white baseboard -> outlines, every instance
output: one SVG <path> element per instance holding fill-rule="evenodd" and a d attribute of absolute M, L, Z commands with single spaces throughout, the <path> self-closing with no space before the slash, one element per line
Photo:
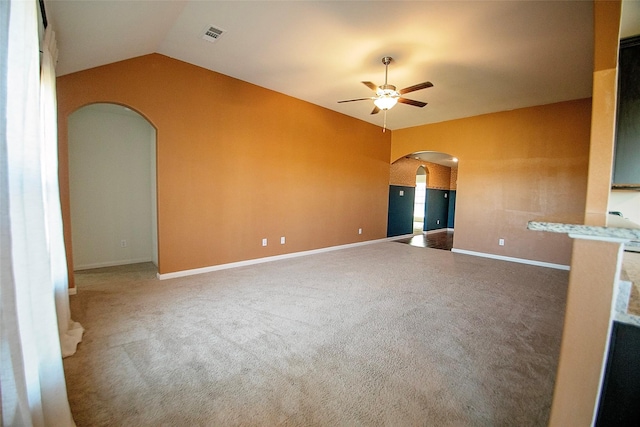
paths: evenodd
<path fill-rule="evenodd" d="M 401 235 L 390 237 L 383 239 L 378 240 L 377 242 L 386 241 L 393 241 L 402 239 L 406 238 L 410 238 L 415 236 L 418 234 L 412 234 L 414 233 L 410 234 Z M 372 243 L 375 243 L 377 241 L 372 241 Z"/>
<path fill-rule="evenodd" d="M 146 258 L 134 259 L 123 260 L 117 261 L 113 261 L 97 263 L 80 265 L 74 265 L 74 271 L 86 270 L 91 269 L 116 266 L 132 264 L 147 262 L 152 262 L 152 257 L 144 257 Z"/>
<path fill-rule="evenodd" d="M 253 265 L 263 263 L 305 256 L 361 246 L 383 242 L 393 241 L 405 238 L 411 238 L 415 234 L 407 234 L 396 236 L 323 248 L 286 254 L 241 261 L 194 269 L 186 270 L 163 274 L 157 273 L 157 278 L 163 280 L 201 274 L 216 271 Z M 485 253 L 453 248 L 451 252 L 519 263 L 570 271 L 570 266 L 545 262 Z M 100 263 L 76 267 L 75 270 L 82 270 L 105 267 L 138 263 L 145 262 L 152 262 L 151 259 L 146 258 L 144 259 L 123 261 L 118 262 Z M 69 295 L 76 295 L 76 288 L 69 288 Z M 452 231 L 454 229 L 441 229 L 433 232 Z"/>
<path fill-rule="evenodd" d="M 292 253 L 241 261 L 200 268 L 162 274 L 157 274 L 158 279 L 162 280 L 182 277 L 200 274 L 227 269 L 248 266 L 263 263 L 305 256 L 366 245 L 383 242 L 391 241 L 414 236 L 412 234 L 405 235 L 366 241 L 317 249 Z"/>
<path fill-rule="evenodd" d="M 453 248 L 452 252 L 469 255 L 500 260 L 519 263 L 556 269 L 569 271 L 571 267 L 567 265 L 557 264 L 525 259 L 498 255 Z"/>
<path fill-rule="evenodd" d="M 452 228 L 440 228 L 442 229 L 430 230 L 425 232 L 423 231 L 424 234 L 432 234 L 444 232 L 454 232 L 454 229 Z"/>

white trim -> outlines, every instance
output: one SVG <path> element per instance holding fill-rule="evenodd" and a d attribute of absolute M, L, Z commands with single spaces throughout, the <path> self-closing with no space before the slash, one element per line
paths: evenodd
<path fill-rule="evenodd" d="M 382 239 L 375 241 L 371 241 L 372 243 L 386 241 L 394 241 L 402 239 L 409 238 L 416 236 L 418 236 L 421 234 L 415 234 L 411 233 L 413 234 L 408 234 L 396 236 L 389 237 L 384 239 Z"/>
<path fill-rule="evenodd" d="M 145 258 L 114 261 L 82 265 L 78 266 L 74 266 L 74 271 L 86 270 L 91 269 L 116 266 L 132 264 L 147 262 L 152 262 L 152 257 L 145 257 Z"/>
<path fill-rule="evenodd" d="M 397 240 L 399 239 L 413 237 L 413 234 L 397 236 L 342 245 L 323 248 L 280 255 L 266 257 L 241 261 L 188 270 L 184 270 L 175 272 L 162 274 L 157 273 L 157 278 L 161 280 L 176 278 L 206 273 L 216 271 L 253 265 L 262 263 L 288 259 L 338 250 L 378 243 Z"/>
<path fill-rule="evenodd" d="M 498 255 L 465 250 L 453 248 L 452 252 L 475 256 L 489 258 L 506 261 L 539 266 L 556 269 L 563 270 L 570 270 L 570 266 L 566 265 L 544 262 L 512 257 Z"/>
<path fill-rule="evenodd" d="M 440 228 L 442 229 L 430 230 L 422 233 L 425 234 L 433 234 L 443 232 L 452 232 L 455 230 L 452 228 Z"/>

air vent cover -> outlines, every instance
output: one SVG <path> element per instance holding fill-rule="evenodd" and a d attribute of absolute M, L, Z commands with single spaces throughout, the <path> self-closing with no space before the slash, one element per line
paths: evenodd
<path fill-rule="evenodd" d="M 216 42 L 222 35 L 225 31 L 226 30 L 224 30 L 212 25 L 206 26 L 202 33 L 202 39 L 206 40 L 210 42 Z"/>

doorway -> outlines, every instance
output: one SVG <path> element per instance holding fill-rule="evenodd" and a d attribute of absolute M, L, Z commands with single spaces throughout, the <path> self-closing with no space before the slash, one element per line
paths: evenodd
<path fill-rule="evenodd" d="M 397 241 L 417 246 L 451 250 L 453 246 L 458 170 L 458 159 L 450 154 L 430 151 L 421 151 L 412 153 L 393 162 L 390 169 L 390 181 L 387 237 L 400 237 Z"/>
<path fill-rule="evenodd" d="M 415 192 L 413 223 L 413 230 L 414 234 L 423 233 L 424 229 L 426 193 L 428 177 L 428 172 L 424 166 L 419 166 L 416 171 Z"/>
<path fill-rule="evenodd" d="M 68 119 L 70 208 L 74 270 L 80 270 L 145 262 L 152 262 L 158 266 L 156 174 L 156 129 L 141 115 L 129 108 L 120 105 L 101 103 L 83 107 L 71 114 Z"/>

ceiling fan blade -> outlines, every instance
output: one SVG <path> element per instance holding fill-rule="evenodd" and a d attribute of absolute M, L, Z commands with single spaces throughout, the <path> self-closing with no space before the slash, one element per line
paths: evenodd
<path fill-rule="evenodd" d="M 362 83 L 366 85 L 368 87 L 375 92 L 378 88 L 378 86 L 371 82 L 367 81 L 363 81 Z"/>
<path fill-rule="evenodd" d="M 371 113 L 372 114 L 376 114 L 381 110 L 376 106 L 374 106 L 374 108 Z"/>
<path fill-rule="evenodd" d="M 338 101 L 338 103 L 342 103 L 358 101 L 374 99 L 373 97 L 368 97 L 366 98 L 351 99 L 349 100 Z"/>
<path fill-rule="evenodd" d="M 401 95 L 404 94 L 415 91 L 428 88 L 433 87 L 433 84 L 430 82 L 423 82 L 400 90 L 399 92 Z"/>
<path fill-rule="evenodd" d="M 427 103 L 410 99 L 400 97 L 397 102 L 419 107 L 423 107 L 427 105 Z"/>

